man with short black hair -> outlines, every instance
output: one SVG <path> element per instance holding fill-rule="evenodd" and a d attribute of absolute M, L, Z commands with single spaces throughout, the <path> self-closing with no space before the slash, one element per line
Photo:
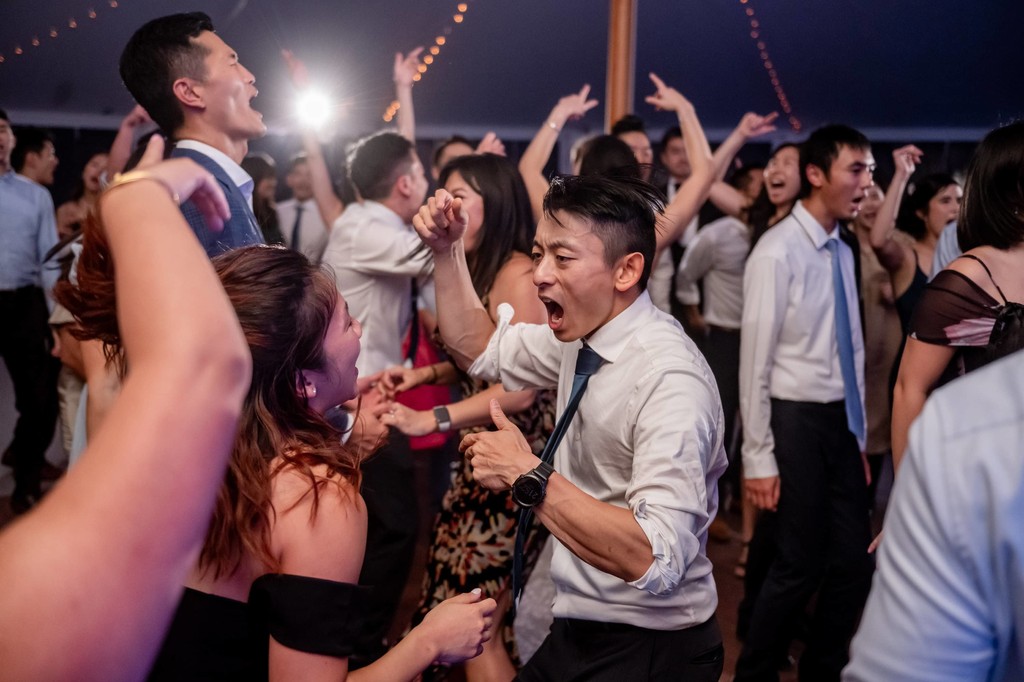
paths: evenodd
<path fill-rule="evenodd" d="M 59 162 L 55 148 L 55 138 L 51 131 L 36 127 L 24 127 L 18 129 L 17 138 L 17 144 L 10 156 L 10 164 L 16 172 L 38 184 L 50 188 L 54 182 L 54 173 Z"/>
<path fill-rule="evenodd" d="M 646 288 L 656 244 L 655 221 L 663 206 L 655 188 L 636 179 L 581 176 L 554 180 L 546 197 L 533 248 L 534 282 L 548 311 L 548 325 L 509 324 L 513 310 L 500 305 L 497 330 L 476 295 L 468 273 L 462 239 L 468 219 L 460 201 L 441 189 L 420 211 L 413 224 L 434 254 L 440 328 L 451 355 L 476 378 L 500 382 L 509 390 L 558 388 L 559 420 L 541 458 L 534 456 L 519 430 L 507 420 L 496 402 L 490 407 L 497 431 L 471 434 L 460 445 L 473 465 L 475 480 L 494 492 L 508 490 L 523 509 L 518 533 L 526 533 L 532 513 L 557 540 L 550 570 L 556 589 L 552 632 L 516 679 L 659 680 L 719 680 L 724 656 L 715 614 L 717 595 L 706 550 L 707 529 L 717 510 L 716 481 L 726 466 L 722 412 L 715 381 L 701 354 L 674 319 L 654 308 Z"/>
<path fill-rule="evenodd" d="M 45 254 L 58 242 L 54 208 L 49 192 L 41 186 L 15 173 L 10 159 L 16 142 L 6 111 L 0 109 L 0 248 L 0 353 L 11 376 L 18 415 L 13 438 L 2 459 L 13 466 L 15 485 L 10 505 L 15 513 L 22 513 L 34 505 L 41 496 L 41 475 L 45 460 L 45 453 L 52 439 L 58 414 L 57 379 L 60 363 L 50 355 L 51 340 L 46 293 L 51 291 L 57 276 L 57 270 L 44 267 Z"/>
<path fill-rule="evenodd" d="M 412 325 L 418 323 L 415 314 L 420 282 L 430 274 L 429 251 L 418 248 L 420 241 L 409 225 L 427 192 L 427 179 L 412 142 L 397 133 L 385 131 L 361 139 L 348 153 L 348 177 L 362 201 L 350 203 L 333 226 L 322 262 L 334 269 L 337 287 L 348 303 L 351 316 L 362 323 L 361 352 L 356 363 L 361 376 L 367 377 L 404 362 L 403 342 Z M 393 431 L 386 446 L 364 464 L 362 491 L 370 520 L 361 583 L 374 586 L 373 601 L 367 609 L 366 640 L 355 665 L 365 664 L 385 653 L 382 644 L 400 600 L 415 546 L 418 512 L 411 455 L 406 437 Z"/>
<path fill-rule="evenodd" d="M 215 175 L 225 193 L 231 210 L 231 217 L 220 232 L 210 231 L 196 206 L 187 200 L 181 211 L 210 257 L 231 249 L 264 242 L 252 209 L 253 180 L 239 165 L 247 153 L 249 140 L 263 136 L 266 131 L 261 114 L 251 107 L 251 100 L 256 97 L 255 78 L 239 61 L 238 55 L 216 34 L 210 18 L 200 11 L 162 17 L 148 22 L 135 32 L 120 57 L 120 74 L 126 86 L 136 100 L 176 145 L 171 156 L 191 158 Z"/>
<path fill-rule="evenodd" d="M 856 259 L 859 252 L 843 224 L 855 217 L 866 190 L 873 184 L 874 161 L 867 137 L 847 126 L 827 126 L 816 130 L 800 148 L 801 197 L 790 214 L 759 239 L 746 264 L 741 332 L 740 403 L 744 429 L 743 458 L 746 497 L 758 508 L 778 511 L 773 515 L 762 515 L 754 537 L 770 532 L 768 524 L 774 524 L 776 556 L 755 604 L 737 668 L 735 680 L 777 680 L 776 662 L 813 593 L 819 594 L 799 668 L 802 680 L 837 680 L 848 657 L 847 646 L 870 586 L 872 564 L 867 549 L 870 542 L 865 451 L 864 348 L 858 292 Z"/>

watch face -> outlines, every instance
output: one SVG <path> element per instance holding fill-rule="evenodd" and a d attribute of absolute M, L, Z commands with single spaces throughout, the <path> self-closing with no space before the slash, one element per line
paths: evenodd
<path fill-rule="evenodd" d="M 540 480 L 536 477 L 527 474 L 519 477 L 515 482 L 512 489 L 512 496 L 514 501 L 521 506 L 530 507 L 537 505 L 543 499 L 545 490 L 545 482 Z"/>

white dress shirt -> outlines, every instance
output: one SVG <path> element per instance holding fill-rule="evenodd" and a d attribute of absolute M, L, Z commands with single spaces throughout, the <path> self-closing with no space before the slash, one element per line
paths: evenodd
<path fill-rule="evenodd" d="M 248 204 L 250 211 L 253 207 L 253 195 L 255 184 L 251 176 L 237 163 L 221 151 L 207 144 L 194 140 L 184 139 L 176 142 L 174 146 L 184 149 L 190 149 L 201 153 L 210 158 L 221 167 L 238 188 Z"/>
<path fill-rule="evenodd" d="M 276 207 L 280 230 L 287 246 L 304 254 L 314 263 L 320 262 L 328 241 L 329 233 L 314 199 L 309 199 L 302 201 L 293 198 L 278 203 Z M 300 204 L 303 209 L 300 218 L 299 245 L 293 243 L 293 235 L 297 211 Z"/>
<path fill-rule="evenodd" d="M 653 263 L 647 286 L 647 290 L 655 306 L 664 312 L 671 314 L 672 281 L 674 272 L 674 267 L 671 247 L 667 245 Z M 698 218 L 695 216 L 684 230 L 678 241 L 679 245 L 686 247 L 698 230 Z"/>
<path fill-rule="evenodd" d="M 789 215 L 765 233 L 748 258 L 744 277 L 740 369 L 740 403 L 744 432 L 742 452 L 745 478 L 763 478 L 778 475 L 771 426 L 771 399 L 824 403 L 844 400 L 844 386 L 836 339 L 835 307 L 831 255 L 826 245 L 829 239 L 838 239 L 838 225 L 826 231 L 798 201 Z M 838 249 L 850 322 L 858 388 L 864 405 L 864 350 L 852 250 L 840 240 Z"/>
<path fill-rule="evenodd" d="M 412 316 L 411 291 L 413 277 L 427 276 L 432 272 L 433 262 L 428 249 L 419 249 L 421 241 L 414 231 L 392 210 L 378 202 L 365 201 L 348 205 L 333 227 L 322 261 L 334 269 L 338 289 L 348 304 L 350 314 L 362 323 L 362 349 L 356 364 L 361 375 L 371 374 L 403 362 L 402 343 L 409 328 Z"/>
<path fill-rule="evenodd" d="M 959 682 L 965 680 L 1024 680 L 1024 505 L 1024 354 L 1019 352 L 936 390 L 911 428 L 908 448 L 893 489 L 872 588 L 843 678 L 846 682 L 884 680 L 931 682 Z"/>
<path fill-rule="evenodd" d="M 743 273 L 750 246 L 750 229 L 741 221 L 733 217 L 724 217 L 705 226 L 687 248 L 677 273 L 676 286 L 677 297 L 685 305 L 696 305 L 700 303 L 700 293 L 696 282 L 704 279 L 704 297 L 703 316 L 707 323 L 728 329 L 737 330 L 741 327 L 743 300 Z"/>
<path fill-rule="evenodd" d="M 623 623 L 659 630 L 676 630 L 703 623 L 713 615 L 718 601 L 710 562 L 706 555 L 707 528 L 717 511 L 717 480 L 728 464 L 723 445 L 723 415 L 715 381 L 702 355 L 674 319 L 656 309 L 645 292 L 632 305 L 592 334 L 587 343 L 606 361 L 590 379 L 577 412 L 555 454 L 553 467 L 581 490 L 600 501 L 630 510 L 650 542 L 655 559 L 644 576 L 629 584 L 586 563 L 557 542 L 550 571 L 557 590 L 553 610 L 556 617 Z M 469 370 L 471 375 L 490 381 L 501 381 L 507 390 L 558 388 L 557 409 L 561 414 L 570 394 L 580 342 L 560 343 L 547 325 L 511 324 L 512 306 L 500 305 L 498 327 L 486 349 Z"/>

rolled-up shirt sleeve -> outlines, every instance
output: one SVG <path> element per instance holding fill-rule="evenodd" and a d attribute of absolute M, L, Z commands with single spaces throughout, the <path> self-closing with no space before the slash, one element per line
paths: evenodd
<path fill-rule="evenodd" d="M 713 506 L 708 503 L 708 482 L 716 480 L 727 464 L 723 446 L 722 411 L 716 389 L 710 385 L 711 377 L 700 376 L 696 371 L 661 369 L 638 381 L 638 386 L 649 387 L 649 391 L 637 399 L 636 412 L 631 407 L 628 411 L 634 427 L 635 452 L 631 479 L 626 492 L 627 504 L 651 545 L 654 560 L 646 573 L 629 585 L 656 595 L 669 593 L 676 588 L 694 561 L 701 557 L 701 537 L 709 525 Z"/>
<path fill-rule="evenodd" d="M 469 376 L 490 382 L 501 382 L 505 390 L 550 389 L 557 387 L 562 356 L 565 345 L 557 340 L 547 326 L 521 323 L 510 324 L 515 311 L 509 303 L 503 303 L 497 308 L 498 317 L 497 328 L 489 340 L 487 347 L 468 369 Z"/>
<path fill-rule="evenodd" d="M 739 377 L 740 385 L 740 406 L 743 425 L 743 438 L 742 453 L 745 479 L 778 476 L 778 470 L 774 455 L 774 440 L 770 425 L 771 413 L 770 379 L 774 353 L 786 311 L 788 296 L 788 274 L 783 263 L 772 257 L 758 257 L 755 252 L 748 261 L 744 276 Z"/>

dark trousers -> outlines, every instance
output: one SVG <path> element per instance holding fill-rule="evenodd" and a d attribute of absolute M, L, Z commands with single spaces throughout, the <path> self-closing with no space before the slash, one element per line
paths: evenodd
<path fill-rule="evenodd" d="M 43 290 L 37 287 L 24 287 L 19 289 L 0 291 L 0 351 L 12 381 L 18 418 L 9 448 L 13 456 L 15 487 L 15 495 L 38 495 L 40 491 L 40 472 L 45 459 L 45 453 L 53 437 L 58 412 L 57 379 L 61 363 L 51 355 L 52 342 L 48 322 L 48 311 Z"/>
<path fill-rule="evenodd" d="M 848 645 L 869 591 L 873 562 L 867 551 L 871 538 L 867 508 L 867 487 L 858 446 L 848 428 L 843 403 L 815 404 L 772 399 L 771 423 L 781 484 L 777 515 L 763 518 L 759 523 L 775 523 L 775 556 L 756 600 L 734 680 L 777 680 L 777 657 L 815 591 L 818 595 L 805 650 L 799 664 L 800 680 L 837 680 L 848 659 Z"/>
<path fill-rule="evenodd" d="M 722 485 L 731 485 L 733 494 L 739 494 L 741 487 L 740 474 L 740 449 L 738 424 L 739 410 L 739 377 L 740 331 L 710 325 L 703 349 L 705 357 L 715 377 L 723 408 L 725 435 L 724 440 L 729 461 L 729 467 L 719 481 L 720 500 L 724 499 Z"/>
<path fill-rule="evenodd" d="M 355 668 L 370 663 L 386 651 L 385 639 L 401 599 L 412 562 L 418 524 L 418 509 L 412 455 L 407 438 L 392 430 L 387 444 L 361 466 L 363 476 L 361 490 L 368 512 L 368 530 L 366 550 L 359 583 L 372 587 L 371 604 L 358 653 L 353 662 Z"/>
<path fill-rule="evenodd" d="M 525 682 L 624 682 L 638 680 L 665 682 L 717 682 L 722 672 L 725 657 L 717 619 L 713 616 L 707 622 L 687 629 L 670 631 L 652 630 L 629 625 L 560 618 L 554 620 L 550 633 L 516 679 Z"/>

